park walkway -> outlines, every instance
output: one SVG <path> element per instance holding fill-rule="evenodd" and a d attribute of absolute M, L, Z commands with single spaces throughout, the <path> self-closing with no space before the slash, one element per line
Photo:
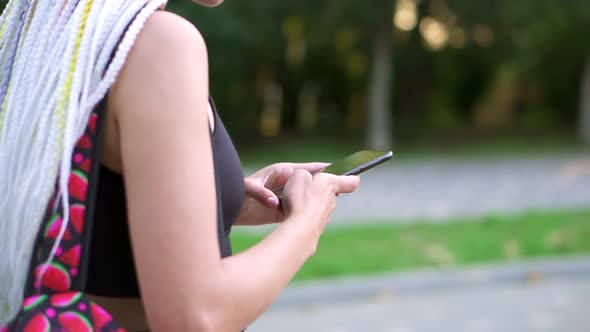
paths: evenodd
<path fill-rule="evenodd" d="M 509 332 L 590 332 L 590 316 L 587 311 L 590 304 L 590 257 L 578 257 L 463 269 L 453 271 L 415 272 L 397 275 L 372 277 L 365 279 L 341 281 L 323 281 L 288 289 L 275 306 L 250 328 L 250 332 L 297 332 L 301 331 L 328 332 Z"/>
<path fill-rule="evenodd" d="M 590 206 L 590 154 L 571 153 L 563 154 L 521 158 L 509 157 L 487 160 L 435 160 L 408 162 L 392 162 L 386 167 L 379 167 L 363 175 L 361 187 L 355 195 L 341 198 L 333 219 L 339 223 L 362 222 L 367 220 L 392 222 L 422 218 L 438 220 L 451 217 L 501 212 L 516 212 L 531 209 L 570 208 Z"/>

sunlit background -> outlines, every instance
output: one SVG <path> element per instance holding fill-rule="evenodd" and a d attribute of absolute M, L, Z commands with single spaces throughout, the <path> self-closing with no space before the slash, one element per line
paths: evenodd
<path fill-rule="evenodd" d="M 201 30 L 209 46 L 211 89 L 224 121 L 236 143 L 247 173 L 274 161 L 334 161 L 362 148 L 394 150 L 394 161 L 365 174 L 359 193 L 339 199 L 339 206 L 315 256 L 304 267 L 283 297 L 249 330 L 256 331 L 316 331 L 325 332 L 384 331 L 403 332 L 426 331 L 590 331 L 590 319 L 585 311 L 590 303 L 590 177 L 590 2 L 579 0 L 403 0 L 249 1 L 229 0 L 217 9 L 206 9 L 181 0 L 171 2 L 170 8 L 191 20 Z M 236 252 L 257 243 L 269 230 L 237 229 L 232 236 Z"/>

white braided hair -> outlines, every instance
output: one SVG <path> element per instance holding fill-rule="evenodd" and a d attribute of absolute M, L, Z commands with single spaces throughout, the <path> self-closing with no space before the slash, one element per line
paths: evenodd
<path fill-rule="evenodd" d="M 83 133 L 92 110 L 114 82 L 140 30 L 149 16 L 168 0 L 9 0 L 0 17 L 0 327 L 6 325 L 18 312 L 22 303 L 24 289 L 35 239 L 48 202 L 58 180 L 60 197 L 59 202 L 63 208 L 63 223 L 48 260 L 52 261 L 69 221 L 68 177 L 57 174 L 69 175 L 71 158 L 75 144 Z"/>

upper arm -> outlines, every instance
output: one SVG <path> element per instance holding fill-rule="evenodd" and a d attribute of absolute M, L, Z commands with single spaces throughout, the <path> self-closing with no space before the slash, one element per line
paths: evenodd
<path fill-rule="evenodd" d="M 216 202 L 213 161 L 207 115 L 208 97 L 208 68 L 206 47 L 198 31 L 189 23 L 171 13 L 157 12 L 146 22 L 109 97 L 110 107 L 115 112 L 119 128 L 124 177 L 127 194 L 130 231 L 140 287 L 147 314 L 153 329 L 181 330 L 189 317 L 182 317 L 186 305 L 211 281 L 212 273 L 221 265 L 216 232 Z"/>

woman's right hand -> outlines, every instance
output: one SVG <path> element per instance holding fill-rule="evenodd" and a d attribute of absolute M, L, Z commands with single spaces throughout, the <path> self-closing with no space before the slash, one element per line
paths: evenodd
<path fill-rule="evenodd" d="M 323 233 L 325 227 L 330 221 L 332 213 L 336 206 L 336 197 L 342 193 L 352 193 L 357 189 L 361 179 L 357 176 L 338 176 L 326 173 L 318 173 L 314 175 L 304 170 L 297 170 L 291 177 L 284 188 L 283 195 L 283 206 L 287 222 L 297 219 L 303 222 L 309 223 L 309 227 L 312 227 L 317 238 Z"/>

